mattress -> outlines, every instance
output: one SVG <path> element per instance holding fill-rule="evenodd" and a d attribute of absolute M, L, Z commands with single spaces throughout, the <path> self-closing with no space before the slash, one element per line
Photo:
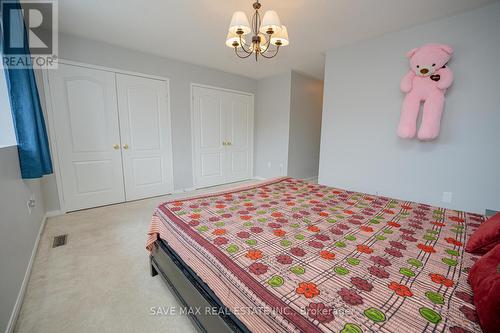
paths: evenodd
<path fill-rule="evenodd" d="M 250 186 L 237 188 L 222 192 L 163 203 L 156 208 L 152 218 L 146 247 L 149 251 L 158 237 L 166 241 L 177 254 L 211 289 L 229 310 L 250 330 L 256 332 L 481 332 L 467 280 L 467 272 L 477 258 L 465 252 L 464 247 L 468 237 L 484 220 L 483 216 L 421 204 L 337 189 L 290 178 L 281 178 Z"/>

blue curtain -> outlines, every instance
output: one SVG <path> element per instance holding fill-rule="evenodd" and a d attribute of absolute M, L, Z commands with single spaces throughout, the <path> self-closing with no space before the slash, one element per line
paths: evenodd
<path fill-rule="evenodd" d="M 39 178 L 45 175 L 53 173 L 52 167 L 46 129 L 34 73 L 32 67 L 28 68 L 11 68 L 7 66 L 4 69 L 8 90 L 18 146 L 21 174 L 23 179 Z M 24 34 L 24 47 L 23 54 L 30 55 L 26 30 L 25 30 L 22 17 L 11 21 L 11 29 L 15 29 Z"/>

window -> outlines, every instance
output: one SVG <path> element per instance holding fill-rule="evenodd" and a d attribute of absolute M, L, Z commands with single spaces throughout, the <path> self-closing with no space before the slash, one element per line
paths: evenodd
<path fill-rule="evenodd" d="M 12 115 L 10 107 L 10 103 L 8 94 L 7 90 L 7 86 L 3 69 L 0 68 L 0 148 L 10 146 L 17 145 L 14 129 Z"/>

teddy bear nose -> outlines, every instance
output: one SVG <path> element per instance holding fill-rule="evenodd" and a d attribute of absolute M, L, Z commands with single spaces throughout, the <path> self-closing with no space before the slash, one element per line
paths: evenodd
<path fill-rule="evenodd" d="M 420 72 L 422 74 L 426 74 L 430 71 L 428 69 L 424 68 L 425 69 L 421 69 Z"/>

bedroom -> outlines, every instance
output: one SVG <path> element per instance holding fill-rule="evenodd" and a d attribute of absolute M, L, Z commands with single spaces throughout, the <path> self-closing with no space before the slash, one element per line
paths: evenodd
<path fill-rule="evenodd" d="M 2 73 L 0 82 L 0 330 L 7 332 L 204 332 L 495 332 L 500 322 L 500 178 L 499 174 L 500 72 L 500 2 L 487 0 L 366 1 L 190 0 L 179 2 L 152 0 L 92 1 L 2 1 Z M 424 104 L 421 95 L 434 88 Z"/>

